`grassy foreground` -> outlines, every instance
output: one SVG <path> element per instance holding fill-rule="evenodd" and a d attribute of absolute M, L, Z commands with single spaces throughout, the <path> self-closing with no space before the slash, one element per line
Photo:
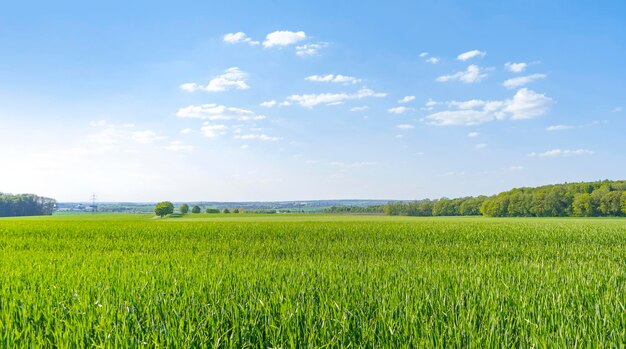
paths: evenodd
<path fill-rule="evenodd" d="M 211 215 L 159 220 L 133 215 L 95 215 L 75 217 L 65 216 L 42 218 L 0 219 L 0 347 L 277 347 L 477 347 L 625 347 L 626 341 L 626 219 L 518 219 L 370 217 L 309 215 L 297 216 Z"/>

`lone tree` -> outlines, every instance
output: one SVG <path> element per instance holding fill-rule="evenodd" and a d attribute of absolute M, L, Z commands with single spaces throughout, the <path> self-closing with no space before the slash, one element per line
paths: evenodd
<path fill-rule="evenodd" d="M 154 209 L 155 214 L 161 217 L 166 216 L 164 215 L 172 214 L 174 211 L 174 205 L 169 201 L 165 201 L 163 202 L 159 202 L 155 207 L 155 211 Z"/>
<path fill-rule="evenodd" d="M 182 204 L 179 209 L 182 214 L 187 214 L 189 211 L 189 205 L 185 203 L 186 204 Z"/>
<path fill-rule="evenodd" d="M 223 209 L 222 213 L 227 214 L 231 213 L 229 212 L 231 211 L 227 208 Z"/>
<path fill-rule="evenodd" d="M 195 205 L 192 208 L 191 212 L 194 214 L 197 214 L 201 212 L 201 208 L 199 206 Z"/>

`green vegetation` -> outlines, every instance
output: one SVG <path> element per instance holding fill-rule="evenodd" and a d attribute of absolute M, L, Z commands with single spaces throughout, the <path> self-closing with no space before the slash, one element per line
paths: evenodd
<path fill-rule="evenodd" d="M 205 211 L 205 213 L 212 214 L 220 213 L 220 210 L 215 208 L 207 208 Z"/>
<path fill-rule="evenodd" d="M 507 347 L 622 347 L 626 346 L 626 221 L 619 219 L 422 218 L 406 217 L 321 215 L 190 215 L 175 219 L 150 220 L 146 215 L 83 215 L 0 219 L 0 347 L 226 347 L 230 348 L 355 347 Z"/>
<path fill-rule="evenodd" d="M 163 201 L 165 202 L 161 202 L 156 205 L 154 211 L 157 216 L 163 217 L 174 212 L 174 205 L 169 201 Z"/>
<path fill-rule="evenodd" d="M 187 214 L 189 211 L 189 205 L 185 203 L 180 206 L 179 210 L 181 214 Z"/>
<path fill-rule="evenodd" d="M 419 216 L 467 216 L 482 215 L 492 217 L 564 217 L 568 216 L 585 217 L 595 217 L 626 216 L 626 181 L 599 181 L 590 182 L 550 185 L 533 188 L 518 188 L 489 197 L 483 196 L 452 199 L 443 198 L 438 200 L 425 200 L 409 202 L 392 202 L 384 206 L 380 211 L 388 215 Z M 337 212 L 358 212 L 364 208 L 356 208 L 352 211 L 347 208 L 338 208 Z M 378 212 L 379 206 L 367 207 L 372 212 Z"/>
<path fill-rule="evenodd" d="M 0 217 L 25 216 L 47 215 L 51 215 L 54 210 L 56 205 L 56 200 L 31 194 L 25 194 L 13 195 L 0 193 Z"/>
<path fill-rule="evenodd" d="M 201 208 L 199 206 L 195 205 L 192 208 L 191 212 L 194 214 L 198 214 L 201 213 Z"/>

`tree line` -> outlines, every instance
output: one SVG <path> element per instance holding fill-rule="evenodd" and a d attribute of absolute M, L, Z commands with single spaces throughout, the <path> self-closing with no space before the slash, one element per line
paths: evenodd
<path fill-rule="evenodd" d="M 424 216 L 464 216 L 481 215 L 491 217 L 589 217 L 612 216 L 626 216 L 626 181 L 608 181 L 603 181 L 559 184 L 528 188 L 517 188 L 491 196 L 468 197 L 452 199 L 444 198 L 436 200 L 424 200 L 408 202 L 391 202 L 383 207 L 383 213 L 389 215 Z"/>
<path fill-rule="evenodd" d="M 32 194 L 23 194 L 13 195 L 0 193 L 0 217 L 25 216 L 48 215 L 52 214 L 56 207 L 56 201 L 50 198 L 42 197 Z"/>

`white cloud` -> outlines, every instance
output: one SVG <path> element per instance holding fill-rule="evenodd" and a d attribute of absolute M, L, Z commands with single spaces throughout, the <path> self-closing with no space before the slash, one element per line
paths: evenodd
<path fill-rule="evenodd" d="M 462 61 L 466 61 L 472 58 L 477 57 L 484 57 L 486 54 L 486 52 L 477 50 L 472 50 L 459 54 L 457 57 L 458 60 Z"/>
<path fill-rule="evenodd" d="M 519 171 L 524 170 L 524 167 L 522 166 L 513 166 L 509 167 L 509 170 L 512 171 Z"/>
<path fill-rule="evenodd" d="M 189 145 L 184 143 L 181 141 L 171 141 L 168 146 L 164 147 L 168 150 L 176 152 L 182 151 L 189 152 L 193 151 L 196 148 L 192 145 Z"/>
<path fill-rule="evenodd" d="M 425 106 L 421 109 L 425 110 L 429 110 L 428 111 L 432 110 L 440 103 L 434 100 L 429 98 L 425 104 Z"/>
<path fill-rule="evenodd" d="M 398 99 L 398 103 L 407 103 L 412 101 L 415 100 L 415 96 L 406 96 L 401 99 L 399 101 Z"/>
<path fill-rule="evenodd" d="M 261 103 L 260 102 L 260 106 L 270 108 L 276 106 L 277 102 L 278 101 L 273 100 L 269 100 L 271 101 L 265 101 Z"/>
<path fill-rule="evenodd" d="M 330 93 L 314 94 L 292 95 L 287 97 L 287 102 L 299 104 L 301 107 L 312 108 L 320 104 L 324 104 L 326 105 L 343 102 L 349 100 L 356 100 L 369 97 L 385 97 L 387 93 L 379 93 L 367 88 L 363 88 L 353 94 L 345 93 Z"/>
<path fill-rule="evenodd" d="M 168 137 L 161 136 L 156 133 L 156 132 L 150 130 L 147 130 L 143 131 L 138 131 L 132 132 L 132 139 L 136 142 L 142 144 L 151 144 L 158 140 L 166 139 Z"/>
<path fill-rule="evenodd" d="M 397 114 L 402 114 L 408 111 L 413 109 L 405 107 L 404 106 L 400 106 L 398 107 L 389 108 L 387 111 L 390 113 Z"/>
<path fill-rule="evenodd" d="M 260 43 L 259 41 L 255 41 L 248 37 L 247 36 L 244 32 L 238 32 L 234 33 L 229 33 L 225 35 L 224 34 L 223 41 L 231 44 L 242 43 L 247 43 L 251 45 L 259 45 Z"/>
<path fill-rule="evenodd" d="M 545 96 L 545 94 L 540 94 L 526 88 L 521 88 L 514 96 L 512 100 L 507 100 L 506 106 L 503 111 L 511 114 L 511 119 L 515 120 L 530 119 L 545 114 L 552 102 L 551 98 Z"/>
<path fill-rule="evenodd" d="M 512 78 L 507 80 L 503 82 L 503 86 L 510 89 L 512 88 L 516 88 L 522 86 L 523 86 L 536 80 L 546 78 L 546 74 L 532 74 L 530 75 Z"/>
<path fill-rule="evenodd" d="M 235 139 L 248 140 L 270 141 L 278 141 L 283 139 L 279 137 L 272 137 L 265 134 L 246 134 L 244 135 L 237 135 L 236 134 Z"/>
<path fill-rule="evenodd" d="M 475 138 L 479 136 L 481 134 L 478 132 L 471 132 L 466 135 L 470 138 Z"/>
<path fill-rule="evenodd" d="M 445 103 L 449 106 L 451 106 L 460 109 L 472 109 L 483 106 L 488 102 L 486 102 L 482 100 L 472 99 L 474 100 L 462 101 L 450 101 Z"/>
<path fill-rule="evenodd" d="M 185 83 L 178 86 L 184 91 L 189 92 L 193 92 L 202 88 L 203 87 L 195 83 Z"/>
<path fill-rule="evenodd" d="M 621 106 L 619 106 L 614 108 L 610 111 L 616 113 L 621 112 L 623 111 L 623 107 Z"/>
<path fill-rule="evenodd" d="M 204 104 L 200 105 L 191 105 L 186 107 L 180 108 L 176 115 L 182 118 L 194 118 L 204 120 L 226 120 L 249 121 L 260 120 L 265 119 L 265 116 L 256 114 L 249 110 L 233 107 L 227 107 L 215 104 Z"/>
<path fill-rule="evenodd" d="M 396 126 L 398 128 L 404 130 L 410 129 L 414 129 L 415 127 L 414 125 L 406 124 L 400 124 Z"/>
<path fill-rule="evenodd" d="M 359 106 L 357 107 L 353 107 L 349 110 L 352 112 L 355 112 L 364 111 L 370 108 L 367 106 Z"/>
<path fill-rule="evenodd" d="M 270 48 L 276 46 L 286 46 L 294 44 L 307 39 L 305 32 L 301 31 L 297 32 L 287 31 L 275 31 L 266 35 L 266 39 L 263 43 L 263 47 Z"/>
<path fill-rule="evenodd" d="M 296 54 L 301 57 L 313 56 L 317 56 L 322 48 L 326 47 L 328 43 L 311 43 L 307 44 L 301 45 L 296 46 Z"/>
<path fill-rule="evenodd" d="M 523 62 L 516 63 L 508 62 L 504 64 L 505 68 L 505 69 L 511 72 L 517 73 L 521 73 L 522 72 L 527 68 L 528 64 Z"/>
<path fill-rule="evenodd" d="M 344 168 L 359 168 L 369 166 L 373 166 L 378 165 L 378 162 L 373 161 L 369 161 L 357 162 L 347 163 L 340 161 L 330 161 L 332 162 L 327 162 L 326 165 L 339 167 Z"/>
<path fill-rule="evenodd" d="M 190 128 L 183 128 L 185 129 L 181 129 L 180 132 L 180 133 L 184 134 L 188 134 L 192 132 L 192 129 Z"/>
<path fill-rule="evenodd" d="M 458 109 L 452 110 L 447 110 L 431 114 L 425 118 L 430 124 L 440 126 L 462 125 L 469 126 L 481 124 L 487 122 L 506 119 L 517 120 L 529 119 L 543 115 L 547 112 L 553 100 L 543 94 L 540 94 L 526 88 L 521 88 L 512 98 L 501 101 L 494 101 L 472 100 L 461 102 L 452 101 L 445 104 Z"/>
<path fill-rule="evenodd" d="M 336 83 L 351 84 L 355 84 L 361 82 L 361 79 L 356 78 L 351 76 L 347 76 L 338 74 L 337 75 L 331 74 L 325 75 L 314 75 L 306 77 L 305 80 L 309 81 L 320 82 L 329 82 Z"/>
<path fill-rule="evenodd" d="M 477 149 L 483 149 L 487 147 L 489 145 L 482 143 L 480 144 L 476 144 L 475 147 Z"/>
<path fill-rule="evenodd" d="M 426 62 L 433 64 L 436 64 L 441 60 L 437 57 L 429 57 L 429 53 L 427 52 L 423 52 L 419 54 L 419 57 L 423 58 Z"/>
<path fill-rule="evenodd" d="M 204 86 L 194 83 L 185 83 L 179 86 L 181 89 L 188 92 L 194 92 L 200 90 L 211 92 L 217 92 L 235 89 L 242 90 L 250 88 L 250 87 L 246 82 L 248 78 L 248 73 L 237 67 L 232 67 L 225 70 L 223 74 L 217 76 L 209 81 L 208 85 Z"/>
<path fill-rule="evenodd" d="M 545 157 L 549 158 L 554 157 L 569 157 L 574 156 L 591 155 L 594 153 L 591 151 L 586 149 L 568 150 L 557 149 L 547 151 L 540 153 L 529 153 L 528 156 L 535 157 Z"/>
<path fill-rule="evenodd" d="M 568 125 L 552 125 L 554 126 L 550 126 L 546 127 L 546 130 L 549 131 L 558 131 L 570 129 L 574 128 L 574 126 Z"/>
<path fill-rule="evenodd" d="M 97 129 L 97 132 L 87 135 L 86 141 L 96 146 L 95 150 L 100 151 L 108 151 L 115 150 L 127 152 L 136 152 L 132 147 L 138 144 L 150 145 L 162 140 L 169 138 L 151 130 L 135 131 L 133 124 L 125 124 L 119 125 L 110 123 L 104 120 L 90 122 L 90 126 Z"/>
<path fill-rule="evenodd" d="M 484 71 L 488 70 L 480 67 L 476 65 L 469 65 L 466 70 L 447 75 L 443 75 L 438 77 L 435 81 L 441 82 L 445 82 L 453 80 L 457 80 L 461 81 L 465 83 L 474 83 L 479 82 L 489 75 Z"/>
<path fill-rule="evenodd" d="M 229 128 L 225 125 L 219 124 L 206 124 L 201 127 L 201 131 L 204 136 L 208 138 L 214 138 L 221 135 L 225 134 L 228 129 Z"/>

